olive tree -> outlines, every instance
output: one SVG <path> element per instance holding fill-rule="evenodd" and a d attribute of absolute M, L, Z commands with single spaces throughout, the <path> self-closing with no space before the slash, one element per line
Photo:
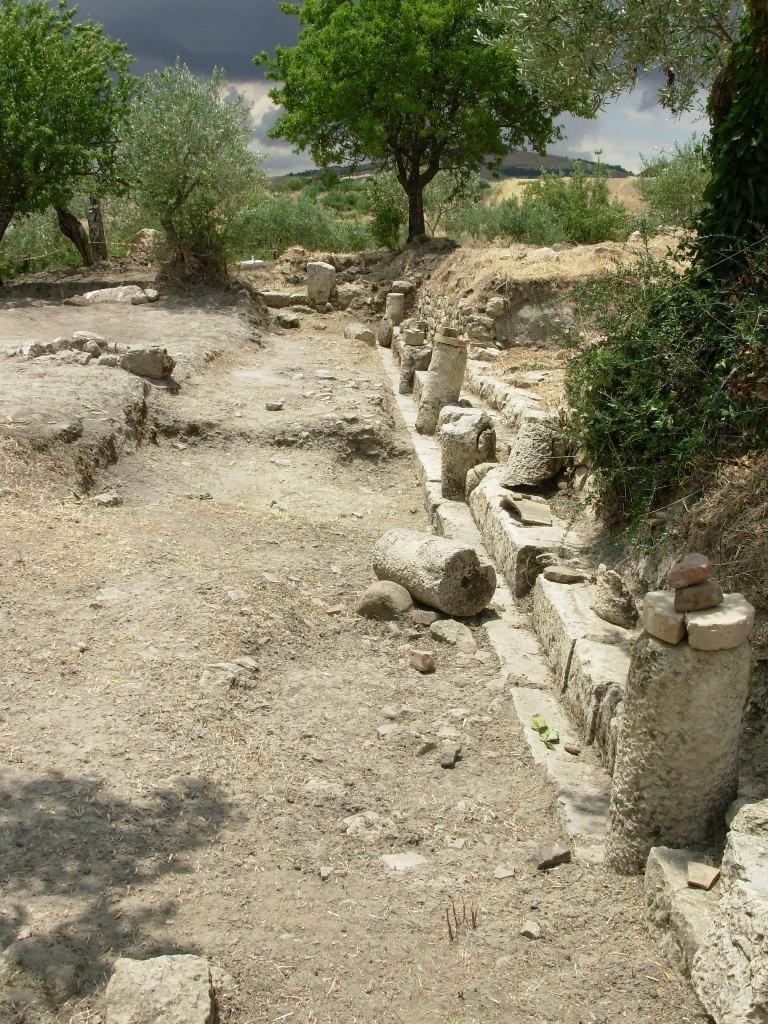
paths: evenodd
<path fill-rule="evenodd" d="M 141 209 L 164 229 L 172 264 L 195 275 L 217 277 L 225 272 L 235 216 L 264 184 L 258 155 L 250 150 L 251 125 L 250 108 L 245 98 L 226 89 L 222 71 L 214 71 L 211 79 L 201 80 L 182 63 L 147 76 L 139 84 L 121 151 L 121 165 L 132 194 Z"/>
<path fill-rule="evenodd" d="M 306 0 L 301 4 L 284 4 L 283 11 L 299 17 L 302 27 L 296 47 L 278 47 L 272 60 L 265 54 L 255 60 L 266 65 L 269 78 L 282 83 L 269 94 L 284 110 L 270 133 L 310 151 L 317 164 L 343 163 L 354 165 L 367 158 L 394 172 L 408 199 L 408 241 L 425 236 L 424 190 L 441 170 L 468 175 L 484 166 L 495 167 L 510 148 L 529 144 L 539 151 L 557 135 L 552 118 L 564 108 L 555 96 L 546 101 L 520 78 L 517 59 L 507 48 L 483 46 L 482 37 L 495 37 L 503 26 L 498 17 L 479 12 L 476 0 Z M 572 91 L 573 103 L 584 100 Z"/>
<path fill-rule="evenodd" d="M 92 22 L 78 24 L 73 21 L 75 10 L 63 0 L 51 6 L 43 0 L 0 0 L 0 138 L 2 142 L 2 163 L 0 167 L 0 242 L 14 215 L 22 215 L 54 206 L 65 234 L 75 230 L 68 221 L 66 207 L 74 193 L 83 189 L 97 175 L 105 187 L 113 175 L 119 130 L 128 109 L 130 83 L 127 74 L 130 58 L 122 44 L 105 36 L 102 27 Z"/>

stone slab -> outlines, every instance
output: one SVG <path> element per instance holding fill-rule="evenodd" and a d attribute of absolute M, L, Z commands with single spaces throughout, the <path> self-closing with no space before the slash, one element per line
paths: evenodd
<path fill-rule="evenodd" d="M 537 560 L 539 555 L 560 550 L 566 542 L 566 525 L 554 518 L 552 526 L 526 527 L 515 521 L 501 506 L 501 500 L 509 495 L 499 482 L 501 468 L 490 471 L 470 495 L 469 504 L 487 548 L 516 596 L 521 597 L 529 592 L 543 567 Z"/>
<path fill-rule="evenodd" d="M 591 587 L 587 584 L 576 584 L 565 587 L 538 576 L 533 591 L 533 626 L 555 674 L 556 684 L 560 690 L 566 690 L 574 646 L 577 640 L 585 638 L 605 644 L 622 647 L 626 652 L 637 634 L 637 630 L 627 630 L 613 625 L 600 618 L 591 608 Z"/>
<path fill-rule="evenodd" d="M 541 410 L 541 398 L 531 391 L 512 387 L 484 374 L 480 369 L 468 365 L 465 375 L 465 387 L 470 393 L 475 394 L 501 415 L 501 419 L 510 426 L 517 428 L 528 413 Z"/>
<path fill-rule="evenodd" d="M 651 851 L 647 862 L 644 881 L 646 908 L 646 919 L 650 932 L 659 944 L 665 957 L 686 975 L 690 975 L 695 955 L 713 921 L 719 898 L 716 891 L 692 890 L 688 885 L 688 863 L 701 860 L 701 854 L 693 851 L 656 846 Z"/>

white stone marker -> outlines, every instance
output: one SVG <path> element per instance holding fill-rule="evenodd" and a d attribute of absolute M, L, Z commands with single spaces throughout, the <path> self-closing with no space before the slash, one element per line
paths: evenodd
<path fill-rule="evenodd" d="M 399 326 L 403 319 L 405 314 L 405 295 L 400 292 L 391 292 L 387 294 L 385 301 L 385 311 L 390 317 L 394 326 Z"/>
<path fill-rule="evenodd" d="M 755 612 L 753 607 L 740 593 L 732 593 L 724 596 L 722 604 L 713 608 L 685 614 L 688 641 L 691 648 L 703 651 L 718 651 L 731 649 L 737 647 L 746 641 L 753 625 Z"/>
<path fill-rule="evenodd" d="M 317 306 L 324 306 L 329 300 L 336 283 L 336 270 L 331 264 L 319 261 L 307 262 L 307 293 L 309 304 Z"/>

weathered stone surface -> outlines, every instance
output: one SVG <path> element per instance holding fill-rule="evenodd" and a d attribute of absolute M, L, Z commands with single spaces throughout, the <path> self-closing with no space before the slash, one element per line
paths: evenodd
<path fill-rule="evenodd" d="M 505 299 L 500 296 L 494 296 L 486 303 L 486 311 L 487 315 L 495 320 L 503 318 L 507 312 Z"/>
<path fill-rule="evenodd" d="M 431 346 L 425 345 L 420 347 L 408 346 L 402 346 L 400 350 L 400 363 L 401 367 L 399 389 L 399 394 L 408 394 L 413 391 L 414 379 L 416 372 L 428 369 L 431 362 L 433 351 Z"/>
<path fill-rule="evenodd" d="M 170 377 L 176 364 L 175 360 L 168 354 L 167 350 L 158 346 L 144 349 L 130 350 L 121 356 L 119 365 L 122 369 L 139 376 L 143 376 L 153 379 L 162 379 Z"/>
<path fill-rule="evenodd" d="M 563 446 L 559 431 L 546 414 L 535 414 L 531 413 L 523 421 L 511 449 L 508 461 L 501 478 L 502 483 L 505 487 L 538 486 L 552 479 L 564 467 Z"/>
<path fill-rule="evenodd" d="M 401 292 L 394 291 L 388 293 L 385 300 L 385 311 L 390 317 L 394 326 L 399 326 L 404 318 L 405 312 L 405 295 Z"/>
<path fill-rule="evenodd" d="M 269 291 L 264 291 L 258 293 L 266 305 L 271 308 L 283 308 L 291 305 L 293 301 L 292 293 Z"/>
<path fill-rule="evenodd" d="M 563 700 L 580 729 L 581 735 L 587 743 L 596 745 L 609 771 L 613 769 L 611 742 L 610 723 L 623 696 L 630 663 L 629 653 L 625 648 L 596 641 L 585 637 L 576 641 L 573 647 L 567 685 L 563 695 Z M 618 694 L 613 694 L 613 689 L 618 689 Z"/>
<path fill-rule="evenodd" d="M 551 582 L 558 583 L 565 585 L 571 585 L 590 581 L 591 575 L 588 571 L 570 566 L 557 563 L 546 567 L 543 572 L 544 578 Z"/>
<path fill-rule="evenodd" d="M 395 620 L 412 608 L 413 602 L 409 593 L 405 588 L 396 583 L 386 580 L 380 580 L 368 587 L 358 603 L 356 610 L 358 614 L 365 617 L 387 621 Z"/>
<path fill-rule="evenodd" d="M 681 613 L 704 610 L 717 607 L 722 604 L 724 595 L 721 586 L 714 580 L 710 579 L 702 583 L 676 589 L 674 593 L 674 607 L 676 612 Z"/>
<path fill-rule="evenodd" d="M 532 498 L 516 494 L 503 495 L 501 502 L 501 507 L 507 510 L 523 526 L 552 526 L 554 518 L 548 503 L 544 501 L 539 501 Z"/>
<path fill-rule="evenodd" d="M 146 302 L 146 297 L 143 289 L 136 285 L 124 285 L 120 286 L 89 291 L 73 298 L 80 300 L 77 304 L 95 305 L 105 303 L 125 303 L 132 304 L 136 298 Z"/>
<path fill-rule="evenodd" d="M 462 749 L 461 745 L 454 743 L 443 743 L 440 752 L 440 766 L 445 769 L 453 769 L 461 758 Z"/>
<path fill-rule="evenodd" d="M 92 331 L 82 330 L 73 332 L 71 342 L 71 347 L 90 352 L 95 355 L 105 350 L 108 346 L 108 342 L 105 337 Z M 52 343 L 56 350 L 60 350 L 67 347 L 67 339 L 61 338 Z M 97 348 L 99 352 L 96 352 L 93 346 Z"/>
<path fill-rule="evenodd" d="M 764 1024 L 768 1019 L 768 800 L 740 810 L 734 819 L 723 856 L 721 881 L 718 887 L 721 893 L 711 928 L 706 934 L 694 959 L 692 977 L 694 989 L 705 1008 L 718 1024 Z"/>
<path fill-rule="evenodd" d="M 376 332 L 376 339 L 379 346 L 385 348 L 390 348 L 392 344 L 393 332 L 393 324 L 391 316 L 386 312 L 378 325 Z"/>
<path fill-rule="evenodd" d="M 495 562 L 500 568 L 516 597 L 520 597 L 528 593 L 543 568 L 537 557 L 548 551 L 555 551 L 563 544 L 566 525 L 557 520 L 549 527 L 524 527 L 499 507 L 502 497 L 506 493 L 499 483 L 499 470 L 487 472 L 482 481 L 472 491 L 469 497 L 469 504 L 484 542 Z"/>
<path fill-rule="evenodd" d="M 362 324 L 357 323 L 347 325 L 344 329 L 344 337 L 350 340 L 357 341 L 372 345 L 375 344 L 375 334 L 371 329 Z"/>
<path fill-rule="evenodd" d="M 439 617 L 437 612 L 425 609 L 414 609 L 411 612 L 411 618 L 415 625 L 431 626 Z"/>
<path fill-rule="evenodd" d="M 414 290 L 414 283 L 408 279 L 400 279 L 392 281 L 391 292 L 408 294 Z"/>
<path fill-rule="evenodd" d="M 409 663 L 412 668 L 423 674 L 429 674 L 436 671 L 436 662 L 432 652 L 414 649 L 409 652 Z"/>
<path fill-rule="evenodd" d="M 216 1012 L 215 997 L 209 964 L 202 958 L 192 955 L 159 956 L 142 962 L 123 957 L 117 960 L 105 994 L 106 1024 L 198 1024 L 213 1024 Z"/>
<path fill-rule="evenodd" d="M 275 322 L 281 327 L 285 329 L 296 329 L 300 327 L 300 319 L 298 315 L 292 312 L 281 312 L 276 315 Z"/>
<path fill-rule="evenodd" d="M 391 580 L 406 588 L 414 599 L 451 616 L 463 617 L 476 614 L 488 605 L 496 588 L 496 574 L 492 565 L 482 560 L 475 549 L 467 545 L 432 535 L 404 529 L 395 529 L 384 534 L 375 545 L 373 556 L 373 568 L 379 578 Z"/>
<path fill-rule="evenodd" d="M 427 859 L 424 856 L 412 851 L 400 854 L 392 854 L 382 855 L 382 859 L 389 868 L 397 872 L 402 872 L 412 870 L 426 863 Z"/>
<path fill-rule="evenodd" d="M 643 626 L 647 632 L 658 639 L 673 645 L 680 643 L 685 638 L 685 616 L 675 611 L 675 599 L 674 592 L 666 591 L 651 591 L 645 595 L 643 602 Z"/>
<path fill-rule="evenodd" d="M 692 649 L 712 652 L 729 650 L 740 646 L 748 639 L 754 620 L 755 611 L 753 607 L 741 594 L 733 593 L 724 596 L 723 602 L 717 607 L 706 610 L 686 613 L 685 617 L 689 644 Z"/>
<path fill-rule="evenodd" d="M 459 398 L 467 362 L 467 342 L 460 339 L 443 336 L 436 337 L 428 374 L 421 397 L 416 419 L 416 431 L 425 434 L 434 434 L 437 427 L 440 411 L 444 406 L 456 403 Z"/>
<path fill-rule="evenodd" d="M 649 854 L 645 871 L 644 883 L 646 906 L 646 920 L 651 933 L 658 943 L 665 957 L 685 974 L 690 974 L 695 955 L 712 923 L 718 900 L 717 893 L 692 890 L 688 885 L 688 864 L 700 855 L 689 850 L 654 847 Z"/>
<path fill-rule="evenodd" d="M 738 788 L 738 740 L 742 713 L 748 690 L 751 658 L 749 644 L 727 651 L 703 652 L 692 649 L 685 642 L 672 647 L 644 633 L 633 648 L 622 713 L 622 723 L 613 781 L 605 863 L 623 873 L 641 873 L 651 847 L 657 845 L 703 848 L 720 838 L 724 830 L 724 815 Z"/>
<path fill-rule="evenodd" d="M 317 306 L 323 306 L 329 301 L 336 284 L 336 272 L 334 267 L 329 263 L 318 261 L 307 262 L 307 297 L 310 304 Z"/>
<path fill-rule="evenodd" d="M 488 462 L 479 464 L 473 467 L 468 471 L 465 482 L 465 497 L 467 501 L 474 490 L 482 481 L 488 472 L 497 464 Z"/>
<path fill-rule="evenodd" d="M 593 588 L 592 605 L 593 609 L 598 616 L 606 621 L 623 628 L 631 628 L 637 620 L 638 614 L 632 595 L 624 583 L 620 575 L 612 570 L 600 569 Z"/>
<path fill-rule="evenodd" d="M 685 556 L 672 567 L 667 574 L 666 581 L 669 586 L 675 589 L 701 583 L 710 578 L 711 572 L 711 563 L 706 556 L 695 553 L 690 553 Z"/>
<path fill-rule="evenodd" d="M 472 631 L 464 624 L 451 619 L 440 619 L 430 625 L 430 634 L 436 639 L 451 646 L 455 646 L 466 653 L 473 653 L 476 649 L 476 643 Z"/>
<path fill-rule="evenodd" d="M 401 335 L 402 344 L 406 346 L 412 346 L 417 347 L 425 344 L 426 336 L 424 330 L 413 328 L 409 328 L 402 330 Z"/>
<path fill-rule="evenodd" d="M 538 848 L 531 854 L 531 858 L 537 870 L 548 870 L 554 867 L 571 862 L 572 856 L 570 848 L 564 844 L 560 843 Z"/>
<path fill-rule="evenodd" d="M 466 490 L 466 479 L 468 471 L 478 464 L 494 462 L 496 454 L 496 435 L 493 422 L 488 414 L 480 410 L 451 405 L 443 408 L 439 415 L 437 431 L 441 447 L 441 492 L 443 497 L 456 500 L 463 500 Z"/>

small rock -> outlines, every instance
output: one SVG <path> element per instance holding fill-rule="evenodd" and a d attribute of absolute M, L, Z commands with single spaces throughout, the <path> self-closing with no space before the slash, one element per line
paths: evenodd
<path fill-rule="evenodd" d="M 672 567 L 667 574 L 666 581 L 669 586 L 676 589 L 704 582 L 710 578 L 711 572 L 711 563 L 706 556 L 696 553 L 689 553 Z"/>
<path fill-rule="evenodd" d="M 389 868 L 397 872 L 404 872 L 414 869 L 428 862 L 426 858 L 419 854 L 411 851 L 406 853 L 385 855 L 381 858 Z"/>
<path fill-rule="evenodd" d="M 216 1016 L 215 998 L 209 963 L 200 957 L 191 955 L 171 955 L 151 958 L 141 961 L 122 957 L 116 960 L 113 973 L 105 993 L 106 1019 L 114 1024 L 154 1024 L 161 1021 L 165 1024 L 209 1024 Z"/>
<path fill-rule="evenodd" d="M 720 869 L 708 864 L 696 862 L 689 862 L 687 866 L 687 886 L 691 888 L 702 889 L 707 891 L 711 890 L 720 877 L 721 873 Z"/>
<path fill-rule="evenodd" d="M 399 727 L 395 722 L 391 722 L 386 724 L 382 725 L 377 728 L 377 733 L 380 738 L 385 738 L 397 732 Z"/>
<path fill-rule="evenodd" d="M 436 662 L 434 656 L 431 652 L 413 649 L 409 653 L 409 663 L 411 667 L 424 674 L 432 673 L 436 671 Z"/>
<path fill-rule="evenodd" d="M 423 756 L 435 750 L 437 746 L 435 741 L 422 739 L 417 743 L 416 750 L 416 756 Z"/>
<path fill-rule="evenodd" d="M 344 337 L 350 340 L 357 341 L 372 345 L 376 343 L 376 338 L 374 332 L 360 323 L 347 325 L 344 329 Z"/>
<path fill-rule="evenodd" d="M 676 589 L 674 595 L 674 608 L 676 612 L 681 613 L 705 610 L 717 607 L 723 602 L 723 592 L 721 586 L 714 580 L 710 579 L 702 583 Z"/>
<path fill-rule="evenodd" d="M 460 650 L 471 654 L 476 651 L 476 644 L 471 630 L 464 624 L 452 619 L 439 619 L 430 626 L 430 634 L 437 639 L 451 646 L 455 646 Z"/>
<path fill-rule="evenodd" d="M 328 880 L 331 876 L 333 872 L 332 867 L 325 865 L 321 865 L 319 869 L 319 875 L 320 879 L 324 882 Z"/>
<path fill-rule="evenodd" d="M 440 764 L 443 769 L 451 769 L 455 767 L 457 763 L 461 758 L 462 748 L 459 744 L 451 743 L 442 745 L 440 753 Z"/>
<path fill-rule="evenodd" d="M 544 578 L 549 581 L 561 584 L 569 585 L 587 582 L 591 579 L 591 575 L 585 570 L 574 568 L 570 566 L 559 564 L 547 566 L 543 573 Z"/>
<path fill-rule="evenodd" d="M 504 865 L 499 864 L 494 871 L 494 877 L 498 880 L 504 880 L 515 877 L 515 870 Z"/>
<path fill-rule="evenodd" d="M 601 567 L 598 573 L 593 593 L 592 608 L 599 617 L 615 625 L 629 629 L 635 624 L 638 616 L 634 601 L 631 593 L 625 585 L 618 573 Z"/>
<path fill-rule="evenodd" d="M 118 356 L 113 354 L 103 354 L 97 358 L 96 363 L 98 365 L 110 367 L 117 367 L 118 363 Z"/>
<path fill-rule="evenodd" d="M 412 608 L 413 603 L 409 592 L 403 587 L 391 581 L 380 580 L 368 587 L 358 602 L 356 610 L 357 614 L 365 617 L 385 621 L 395 620 Z"/>
<path fill-rule="evenodd" d="M 277 401 L 267 401 L 265 404 L 265 409 L 272 412 L 281 411 L 284 407 L 284 400 Z"/>
<path fill-rule="evenodd" d="M 287 329 L 296 329 L 300 327 L 300 318 L 294 313 L 281 312 L 276 315 L 275 322 L 281 327 Z"/>
<path fill-rule="evenodd" d="M 151 348 L 130 350 L 121 357 L 119 365 L 123 369 L 133 374 L 154 379 L 164 379 L 170 377 L 177 362 L 168 354 L 166 349 L 156 346 Z"/>
<path fill-rule="evenodd" d="M 531 859 L 537 870 L 541 871 L 550 869 L 557 866 L 571 862 L 571 851 L 569 847 L 564 844 L 555 844 L 538 848 L 531 854 Z"/>
<path fill-rule="evenodd" d="M 123 499 L 119 494 L 105 492 L 91 498 L 92 503 L 100 507 L 117 507 L 123 505 Z"/>
<path fill-rule="evenodd" d="M 531 920 L 524 921 L 524 923 L 520 933 L 522 936 L 532 940 L 537 940 L 541 938 L 542 932 L 541 926 L 535 921 Z"/>
<path fill-rule="evenodd" d="M 570 743 L 566 743 L 562 746 L 565 751 L 573 756 L 579 756 L 581 753 L 581 748 L 574 744 Z"/>
<path fill-rule="evenodd" d="M 439 614 L 434 611 L 414 608 L 411 612 L 411 620 L 417 625 L 430 626 L 438 620 Z"/>
<path fill-rule="evenodd" d="M 685 620 L 684 615 L 675 611 L 675 599 L 674 594 L 668 591 L 651 591 L 645 595 L 643 602 L 643 626 L 649 634 L 667 643 L 675 645 L 681 642 L 685 636 Z"/>

